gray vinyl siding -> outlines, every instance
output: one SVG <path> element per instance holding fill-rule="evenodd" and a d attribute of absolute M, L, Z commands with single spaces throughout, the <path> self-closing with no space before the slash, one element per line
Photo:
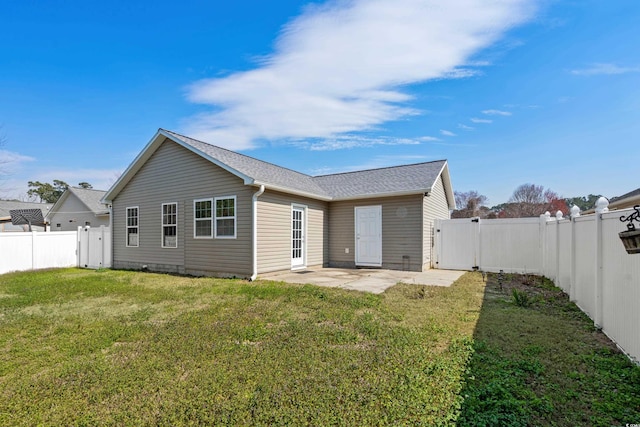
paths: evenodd
<path fill-rule="evenodd" d="M 446 219 L 450 218 L 450 214 L 447 201 L 443 181 L 439 176 L 431 190 L 430 196 L 424 197 L 423 204 L 424 215 L 423 216 L 423 243 L 424 247 L 423 254 L 423 259 L 424 269 L 432 268 L 434 232 L 433 227 L 434 219 Z"/>
<path fill-rule="evenodd" d="M 292 205 L 306 206 L 306 267 L 328 265 L 328 203 L 307 198 L 299 197 L 268 190 L 258 199 L 258 272 L 263 273 L 291 269 L 291 232 L 292 222 L 291 217 Z"/>
<path fill-rule="evenodd" d="M 351 201 L 331 202 L 329 209 L 329 227 L 330 231 L 329 248 L 329 266 L 355 268 L 355 206 L 382 205 L 382 268 L 415 270 L 420 271 L 422 267 L 423 248 L 422 235 L 422 201 L 423 195 L 415 195 L 384 198 L 376 198 Z"/>
<path fill-rule="evenodd" d="M 116 268 L 141 268 L 145 265 L 151 270 L 181 273 L 247 277 L 252 274 L 251 246 L 251 198 L 256 189 L 245 185 L 241 179 L 169 140 L 165 141 L 120 192 L 113 202 L 113 263 Z M 236 239 L 194 239 L 193 204 L 195 199 L 211 198 L 236 195 Z M 177 227 L 178 243 L 177 248 L 162 248 L 162 203 L 177 203 Z M 139 247 L 125 247 L 126 207 L 139 207 Z"/>
<path fill-rule="evenodd" d="M 75 231 L 80 226 L 84 227 L 86 222 L 90 222 L 91 227 L 109 226 L 109 219 L 108 215 L 103 215 L 97 216 L 83 203 L 75 195 L 71 193 L 58 208 L 56 212 L 49 217 L 50 229 L 53 231 Z M 58 223 L 62 226 L 60 228 L 56 227 Z"/>

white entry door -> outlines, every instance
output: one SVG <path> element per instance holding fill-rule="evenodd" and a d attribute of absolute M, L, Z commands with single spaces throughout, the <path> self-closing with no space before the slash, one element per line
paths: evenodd
<path fill-rule="evenodd" d="M 300 268 L 305 266 L 305 211 L 304 207 L 292 206 L 292 238 L 291 242 L 292 264 L 291 262 L 292 268 Z"/>
<path fill-rule="evenodd" d="M 378 267 L 382 265 L 382 206 L 367 206 L 365 207 L 355 207 L 355 263 L 359 266 L 376 266 Z"/>

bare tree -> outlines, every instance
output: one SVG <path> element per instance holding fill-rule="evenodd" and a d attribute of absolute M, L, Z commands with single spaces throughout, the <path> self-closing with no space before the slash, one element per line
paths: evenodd
<path fill-rule="evenodd" d="M 544 190 L 544 186 L 527 183 L 519 186 L 515 189 L 508 202 L 502 206 L 502 210 L 499 214 L 500 217 L 533 217 L 541 215 L 546 211 L 555 212 L 559 210 L 566 214 L 568 213 L 568 208 L 565 201 L 555 192 L 549 189 Z"/>
<path fill-rule="evenodd" d="M 473 190 L 466 192 L 460 192 L 456 191 L 454 192 L 457 209 L 452 212 L 451 217 L 454 218 L 468 218 L 475 217 L 488 218 L 495 217 L 490 209 L 486 207 L 487 197 L 478 193 L 479 192 Z"/>

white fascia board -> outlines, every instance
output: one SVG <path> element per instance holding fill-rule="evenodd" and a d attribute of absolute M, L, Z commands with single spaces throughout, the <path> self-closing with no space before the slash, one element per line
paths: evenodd
<path fill-rule="evenodd" d="M 156 150 L 160 144 L 161 140 L 160 136 L 166 136 L 159 129 L 143 149 L 136 157 L 123 173 L 107 192 L 101 200 L 102 203 L 107 204 L 111 204 L 114 198 L 142 166 L 151 156 Z"/>
<path fill-rule="evenodd" d="M 448 167 L 448 163 L 446 160 L 437 177 L 442 177 L 444 189 L 448 200 L 449 209 L 454 210 L 456 209 L 455 199 L 455 195 L 452 187 L 451 180 Z"/>
<path fill-rule="evenodd" d="M 629 208 L 630 208 L 637 204 L 640 204 L 640 195 L 636 195 L 636 196 L 629 197 L 611 202 L 608 206 L 609 209 L 615 208 L 619 208 L 620 206 L 624 206 L 628 204 L 630 205 Z"/>
<path fill-rule="evenodd" d="M 243 180 L 246 186 L 254 183 L 254 179 L 236 170 L 190 145 L 178 139 L 160 128 L 143 149 L 119 178 L 112 186 L 100 201 L 105 204 L 111 204 L 114 198 L 152 155 L 166 138 L 213 163 Z"/>
<path fill-rule="evenodd" d="M 249 185 L 253 184 L 255 180 L 251 177 L 242 173 L 239 171 L 220 161 L 197 149 L 189 144 L 182 141 L 174 137 L 170 134 L 160 130 L 159 133 L 170 139 L 183 147 L 196 154 L 202 157 L 225 170 L 230 173 L 242 179 L 243 179 L 245 185 Z"/>
<path fill-rule="evenodd" d="M 393 192 L 381 193 L 343 197 L 332 198 L 331 201 L 344 201 L 366 199 L 379 198 L 394 197 L 412 195 L 424 195 L 424 193 L 431 191 L 432 187 L 428 187 L 418 190 L 413 190 Z"/>
<path fill-rule="evenodd" d="M 287 187 L 278 186 L 263 182 L 253 180 L 253 181 L 249 183 L 245 182 L 246 185 L 252 185 L 257 186 L 264 185 L 266 189 L 273 190 L 289 194 L 301 196 L 317 200 L 328 201 L 333 201 L 334 199 L 328 196 L 323 196 L 298 190 L 294 190 Z"/>
<path fill-rule="evenodd" d="M 45 222 L 47 222 L 50 216 L 53 215 L 58 212 L 59 208 L 69 196 L 68 195 L 70 191 L 68 188 L 67 190 L 65 190 L 61 196 L 56 202 L 49 210 L 44 217 Z"/>

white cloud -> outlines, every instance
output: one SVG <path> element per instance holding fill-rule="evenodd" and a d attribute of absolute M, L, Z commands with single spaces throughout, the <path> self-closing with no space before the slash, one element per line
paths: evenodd
<path fill-rule="evenodd" d="M 370 137 L 354 135 L 339 135 L 332 138 L 303 140 L 291 142 L 295 145 L 314 151 L 331 151 L 340 149 L 355 148 L 364 148 L 379 145 L 416 145 L 420 144 L 420 139 L 387 137 Z"/>
<path fill-rule="evenodd" d="M 330 139 L 345 134 L 374 129 L 381 124 L 420 113 L 406 105 L 411 98 L 406 85 L 436 79 L 464 77 L 475 74 L 473 56 L 499 39 L 506 31 L 530 18 L 534 9 L 533 0 L 419 0 L 333 0 L 321 5 L 308 6 L 304 13 L 287 24 L 277 38 L 274 51 L 252 70 L 234 73 L 228 76 L 197 81 L 187 89 L 189 101 L 213 106 L 211 112 L 190 118 L 185 130 L 194 137 L 236 149 L 251 148 L 259 139 L 282 140 L 306 138 Z"/>
<path fill-rule="evenodd" d="M 595 75 L 614 75 L 630 73 L 635 73 L 640 72 L 640 67 L 622 67 L 614 64 L 608 63 L 595 63 L 589 67 L 581 69 L 570 70 L 571 74 L 588 76 Z"/>
<path fill-rule="evenodd" d="M 458 123 L 458 128 L 469 131 L 474 130 L 475 128 L 461 123 L 459 125 Z"/>
<path fill-rule="evenodd" d="M 419 137 L 418 140 L 428 142 L 436 141 L 440 141 L 441 139 L 436 137 L 430 136 L 422 136 L 424 137 Z"/>
<path fill-rule="evenodd" d="M 448 130 L 440 130 L 440 133 L 445 136 L 454 137 L 452 136 L 457 136 L 456 134 Z"/>
<path fill-rule="evenodd" d="M 511 112 L 500 110 L 493 109 L 489 109 L 487 110 L 483 110 L 482 113 L 486 115 L 494 115 L 507 116 L 511 116 L 512 114 Z"/>
<path fill-rule="evenodd" d="M 17 153 L 5 150 L 0 150 L 0 164 L 4 165 L 8 165 L 21 163 L 35 160 L 34 158 Z"/>
<path fill-rule="evenodd" d="M 485 124 L 491 123 L 494 121 L 490 119 L 472 118 L 469 120 L 474 123 L 487 123 Z"/>

